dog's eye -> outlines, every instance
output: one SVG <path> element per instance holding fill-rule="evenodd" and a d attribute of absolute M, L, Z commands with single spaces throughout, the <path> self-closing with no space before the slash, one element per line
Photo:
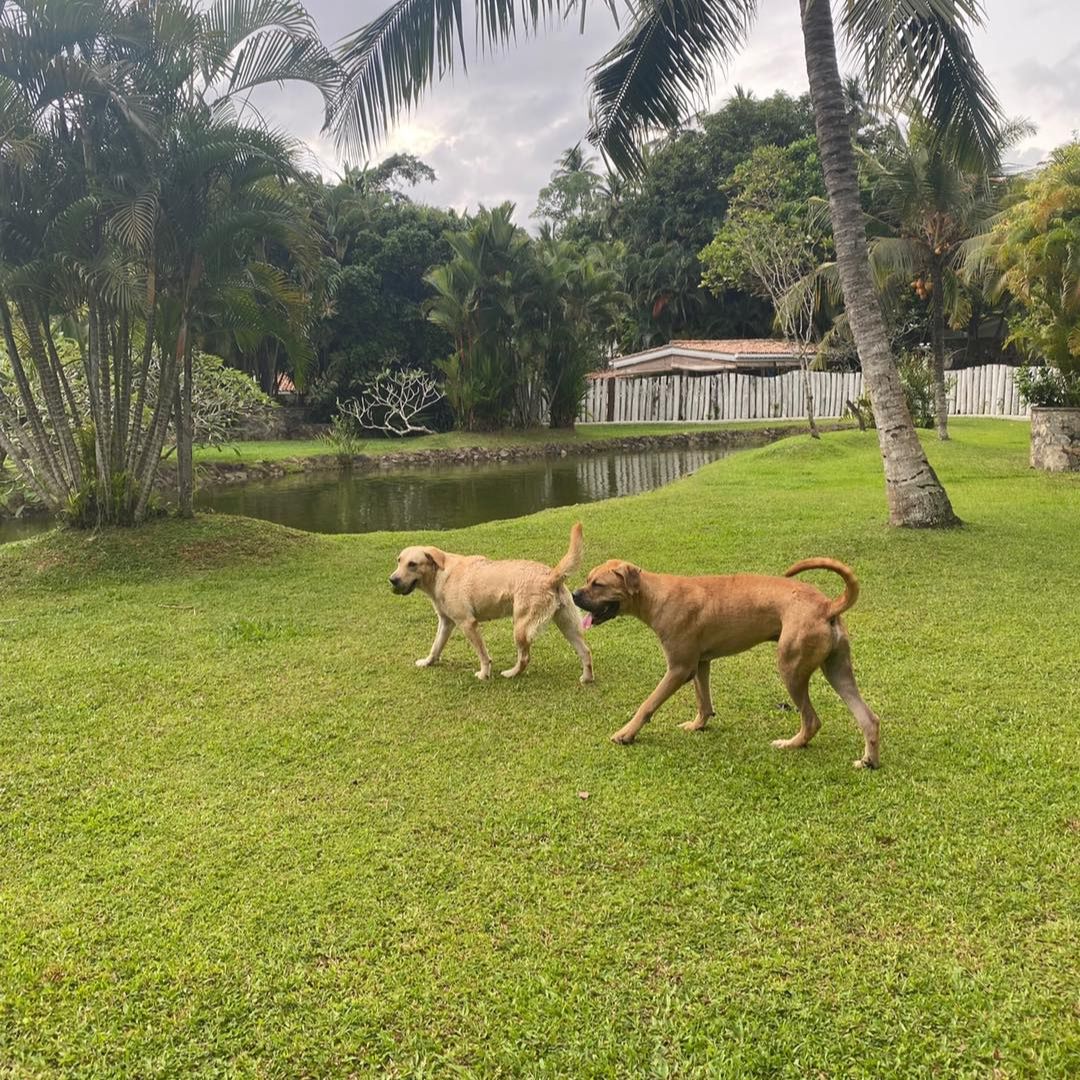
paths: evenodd
<path fill-rule="evenodd" d="M 411 570 L 416 568 L 416 563 L 411 561 L 407 563 L 407 568 Z"/>

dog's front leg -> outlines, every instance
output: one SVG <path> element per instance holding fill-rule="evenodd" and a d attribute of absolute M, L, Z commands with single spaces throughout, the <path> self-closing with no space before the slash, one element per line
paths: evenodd
<path fill-rule="evenodd" d="M 698 662 L 694 680 L 698 711 L 694 720 L 686 722 L 680 725 L 683 730 L 692 731 L 704 730 L 709 719 L 715 714 L 711 700 L 710 687 L 710 660 L 702 660 Z"/>
<path fill-rule="evenodd" d="M 453 621 L 440 612 L 438 616 L 438 628 L 429 655 L 425 658 L 419 659 L 415 662 L 417 667 L 425 667 L 434 665 L 439 661 L 440 657 L 453 628 Z"/>
<path fill-rule="evenodd" d="M 621 744 L 628 744 L 632 742 L 643 725 L 649 721 L 662 704 L 692 677 L 693 668 L 687 667 L 669 667 L 668 671 L 653 692 L 638 709 L 631 721 L 611 736 L 611 741 Z"/>
<path fill-rule="evenodd" d="M 460 624 L 463 633 L 478 655 L 482 667 L 475 674 L 478 679 L 488 679 L 491 674 L 491 659 L 486 649 L 480 632 L 478 622 L 474 619 L 469 619 Z"/>

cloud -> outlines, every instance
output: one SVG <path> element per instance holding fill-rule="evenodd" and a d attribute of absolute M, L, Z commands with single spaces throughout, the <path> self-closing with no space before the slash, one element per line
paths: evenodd
<path fill-rule="evenodd" d="M 588 126 L 587 72 L 607 50 L 619 34 L 602 4 L 593 4 L 585 33 L 579 34 L 574 19 L 492 55 L 470 58 L 468 70 L 434 87 L 373 156 L 404 150 L 419 155 L 437 171 L 438 182 L 417 188 L 414 195 L 425 201 L 464 209 L 515 201 L 518 221 L 525 224 L 561 152 L 583 138 Z M 1010 156 L 1025 162 L 1042 158 L 1046 146 L 1063 142 L 1080 123 L 1080 45 L 1071 43 L 1059 60 L 1047 59 L 1045 28 L 1049 25 L 1074 26 L 1074 0 L 1043 0 L 1039 19 L 1002 0 L 988 0 L 988 28 L 976 35 L 976 49 L 999 90 L 1006 114 L 1029 116 L 1039 127 L 1039 144 L 1029 139 Z M 736 83 L 762 96 L 781 88 L 795 94 L 807 88 L 796 4 L 766 0 L 747 48 L 726 70 L 717 72 L 711 99 L 713 107 L 728 98 Z M 306 86 L 291 84 L 282 90 L 264 90 L 258 100 L 266 117 L 305 141 L 325 174 L 341 169 L 342 162 L 332 138 L 321 133 L 322 105 L 319 95 Z M 364 0 L 347 6 L 336 0 L 307 0 L 326 42 L 333 43 L 379 14 L 390 0 Z M 472 43 L 471 10 L 466 10 L 466 38 Z"/>

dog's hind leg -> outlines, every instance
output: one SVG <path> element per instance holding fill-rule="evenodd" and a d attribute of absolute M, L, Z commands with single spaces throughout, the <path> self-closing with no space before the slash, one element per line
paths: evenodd
<path fill-rule="evenodd" d="M 442 652 L 453 628 L 453 621 L 441 613 L 438 613 L 439 625 L 429 655 L 425 658 L 419 659 L 415 662 L 417 667 L 427 667 L 438 663 Z"/>
<path fill-rule="evenodd" d="M 801 748 L 807 746 L 821 726 L 819 718 L 810 700 L 808 687 L 812 674 L 822 663 L 832 642 L 827 641 L 819 642 L 813 637 L 807 635 L 786 637 L 782 634 L 779 642 L 778 663 L 781 676 L 793 701 L 799 710 L 801 719 L 800 729 L 792 738 L 773 740 L 772 746 L 779 749 Z"/>
<path fill-rule="evenodd" d="M 554 615 L 553 620 L 559 630 L 576 652 L 582 664 L 582 674 L 580 678 L 581 683 L 591 683 L 594 677 L 593 672 L 591 651 L 585 643 L 579 619 L 572 606 L 566 605 L 559 607 Z"/>
<path fill-rule="evenodd" d="M 700 660 L 697 665 L 694 681 L 697 704 L 697 715 L 694 720 L 686 722 L 680 725 L 683 730 L 692 731 L 704 730 L 708 721 L 715 713 L 712 705 L 709 682 L 710 678 L 710 660 Z"/>
<path fill-rule="evenodd" d="M 478 655 L 482 667 L 475 674 L 478 679 L 486 679 L 490 677 L 491 671 L 491 660 L 479 630 L 478 622 L 474 619 L 469 619 L 460 623 L 461 630 Z"/>
<path fill-rule="evenodd" d="M 522 673 L 529 664 L 531 644 L 542 626 L 523 618 L 516 618 L 514 624 L 514 637 L 517 650 L 517 660 L 514 666 L 500 673 L 506 678 L 512 678 Z"/>
<path fill-rule="evenodd" d="M 864 755 L 853 763 L 855 768 L 876 768 L 879 763 L 879 719 L 862 698 L 855 680 L 851 661 L 850 646 L 846 635 L 842 635 L 838 643 L 823 664 L 823 671 L 827 679 L 853 714 L 864 736 Z"/>

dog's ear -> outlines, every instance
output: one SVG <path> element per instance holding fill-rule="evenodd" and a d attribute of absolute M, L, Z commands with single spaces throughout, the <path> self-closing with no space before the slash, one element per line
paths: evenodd
<path fill-rule="evenodd" d="M 632 594 L 638 591 L 640 583 L 640 572 L 639 568 L 632 564 L 624 563 L 613 570 L 614 575 L 622 582 L 628 594 Z"/>
<path fill-rule="evenodd" d="M 429 561 L 438 569 L 443 569 L 445 564 L 445 553 L 437 548 L 432 547 L 424 549 L 425 554 Z"/>

